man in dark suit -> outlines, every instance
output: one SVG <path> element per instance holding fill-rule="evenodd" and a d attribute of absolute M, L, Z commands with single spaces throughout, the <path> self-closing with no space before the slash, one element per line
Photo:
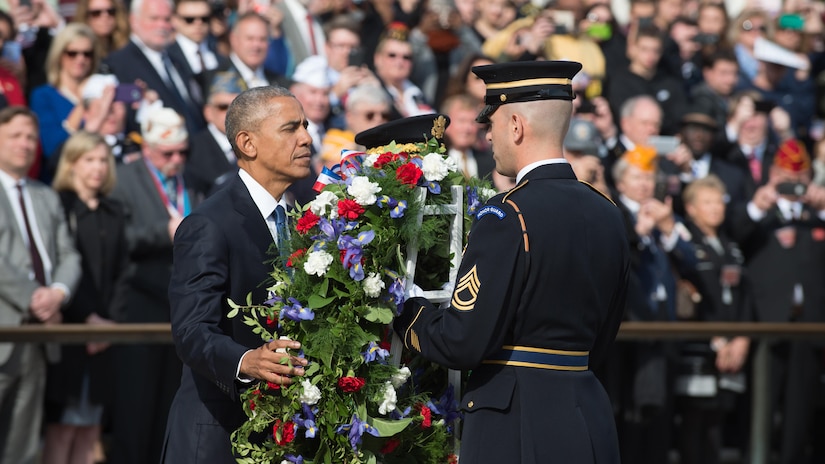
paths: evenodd
<path fill-rule="evenodd" d="M 660 134 L 662 115 L 661 108 L 655 99 L 647 95 L 640 95 L 631 98 L 624 102 L 619 113 L 619 132 L 614 137 L 605 139 L 605 145 L 608 149 L 607 156 L 602 160 L 607 174 L 606 180 L 609 187 L 615 187 L 615 182 L 612 173 L 615 162 L 622 157 L 625 152 L 634 150 L 638 146 L 646 146 L 650 137 Z"/>
<path fill-rule="evenodd" d="M 118 321 L 131 323 L 170 322 L 167 292 L 171 273 L 173 236 L 178 226 L 198 200 L 198 194 L 186 187 L 182 174 L 188 151 L 188 135 L 182 117 L 169 108 L 161 108 L 149 113 L 142 125 L 142 158 L 118 167 L 116 188 L 111 195 L 125 205 L 126 233 L 131 263 L 126 273 L 126 294 Z M 112 462 L 140 464 L 159 461 L 164 426 L 171 401 L 180 379 L 181 366 L 172 346 L 153 344 L 118 345 L 113 355 L 117 360 L 115 403 L 113 414 L 114 440 Z"/>
<path fill-rule="evenodd" d="M 811 161 L 803 145 L 795 139 L 782 144 L 774 157 L 767 182 L 757 190 L 751 202 L 741 209 L 739 218 L 731 229 L 734 239 L 740 243 L 745 256 L 745 264 L 753 284 L 756 318 L 759 322 L 821 322 L 825 321 L 825 215 L 825 188 L 811 183 Z M 773 344 L 772 351 L 773 406 L 783 417 L 780 438 L 780 464 L 806 462 L 806 449 L 812 442 L 811 428 L 814 401 L 822 370 L 822 344 L 805 341 L 791 341 Z"/>
<path fill-rule="evenodd" d="M 227 299 L 244 302 L 251 291 L 253 302 L 262 303 L 267 296 L 262 285 L 270 271 L 268 248 L 287 230 L 283 222 L 286 206 L 284 192 L 290 184 L 310 173 L 310 136 L 306 129 L 306 119 L 297 100 L 285 89 L 277 87 L 260 87 L 243 92 L 234 100 L 227 113 L 226 124 L 227 136 L 238 158 L 239 173 L 182 223 L 175 238 L 175 265 L 169 291 L 172 308 L 172 327 L 176 348 L 185 365 L 180 386 L 169 415 L 163 460 L 166 464 L 231 464 L 235 462 L 229 437 L 246 419 L 239 397 L 241 390 L 251 382 L 260 380 L 289 385 L 295 375 L 303 375 L 304 360 L 275 351 L 300 348 L 298 341 L 278 340 L 265 343 L 239 318 L 229 319 Z"/>
<path fill-rule="evenodd" d="M 288 87 L 290 83 L 285 77 L 271 72 L 264 68 L 264 62 L 268 53 L 269 41 L 269 23 L 267 19 L 257 13 L 250 11 L 239 16 L 230 32 L 229 39 L 231 51 L 228 64 L 218 69 L 222 71 L 228 71 L 236 74 L 243 84 L 242 90 L 263 86 L 274 85 Z"/>
<path fill-rule="evenodd" d="M 172 4 L 170 0 L 132 0 L 130 7 L 130 24 L 132 35 L 128 44 L 122 48 L 110 54 L 104 62 L 103 67 L 115 75 L 121 83 L 134 83 L 141 80 L 149 89 L 156 91 L 166 107 L 172 108 L 186 119 L 188 132 L 194 133 L 206 126 L 196 98 L 192 95 L 198 86 L 188 73 L 183 72 L 174 65 L 165 51 L 171 42 L 173 30 L 171 26 Z M 136 121 L 134 111 L 130 110 L 130 114 L 127 118 L 127 133 L 139 130 L 140 121 Z"/>
<path fill-rule="evenodd" d="M 486 105 L 477 120 L 491 124 L 487 139 L 492 139 L 497 172 L 517 179 L 517 187 L 488 201 L 477 214 L 458 273 L 459 277 L 448 308 L 438 308 L 424 298 L 410 298 L 393 326 L 407 347 L 449 368 L 473 370 L 460 406 L 464 413 L 461 457 L 472 463 L 516 462 L 527 463 L 565 462 L 588 463 L 619 463 L 618 441 L 609 398 L 589 367 L 601 361 L 617 332 L 623 311 L 629 256 L 620 210 L 604 196 L 577 180 L 569 164 L 564 160 L 562 143 L 571 117 L 573 93 L 570 79 L 582 68 L 577 62 L 539 61 L 481 66 L 472 69 L 487 85 Z"/>
<path fill-rule="evenodd" d="M 227 72 L 222 72 L 215 75 L 211 84 L 204 110 L 204 115 L 208 123 L 207 128 L 195 134 L 190 143 L 191 149 L 185 172 L 186 183 L 199 191 L 210 193 L 233 177 L 237 170 L 237 158 L 226 136 L 225 121 L 227 110 L 234 99 L 242 92 L 240 80 L 236 74 Z"/>
<path fill-rule="evenodd" d="M 489 151 L 478 150 L 475 146 L 477 142 L 480 126 L 474 119 L 480 109 L 476 99 L 466 94 L 461 94 L 447 98 L 442 106 L 442 112 L 448 116 L 451 122 L 445 131 L 446 141 L 449 156 L 455 161 L 460 171 L 468 178 L 483 178 L 490 179 L 495 165 L 492 155 Z"/>
<path fill-rule="evenodd" d="M 27 177 L 27 173 L 34 160 L 38 142 L 36 116 L 24 106 L 12 106 L 0 110 L 0 214 L 0 325 L 19 326 L 25 324 L 58 324 L 61 320 L 60 308 L 67 302 L 80 279 L 80 256 L 74 248 L 59 198 L 49 187 Z M 59 354 L 58 347 L 31 343 L 0 343 L 0 458 L 0 462 L 31 464 L 38 462 L 47 359 L 55 363 Z"/>

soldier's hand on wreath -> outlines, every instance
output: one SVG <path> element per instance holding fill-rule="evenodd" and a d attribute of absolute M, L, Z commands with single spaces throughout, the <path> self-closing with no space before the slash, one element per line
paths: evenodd
<path fill-rule="evenodd" d="M 248 353 L 243 357 L 239 373 L 240 375 L 270 382 L 280 385 L 288 385 L 292 383 L 295 376 L 303 376 L 305 372 L 303 367 L 307 365 L 307 360 L 287 353 L 286 349 L 300 349 L 301 345 L 299 342 L 285 339 L 271 341 Z"/>

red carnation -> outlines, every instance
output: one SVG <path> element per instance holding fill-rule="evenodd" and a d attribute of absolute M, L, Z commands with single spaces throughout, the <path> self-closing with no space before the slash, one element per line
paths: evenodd
<path fill-rule="evenodd" d="M 423 418 L 422 422 L 421 424 L 422 428 L 427 428 L 431 427 L 431 412 L 430 408 L 427 407 L 422 405 L 421 410 L 421 414 Z"/>
<path fill-rule="evenodd" d="M 289 256 L 287 260 L 286 265 L 289 267 L 294 267 L 296 261 L 301 258 L 306 251 L 306 249 L 298 249 Z"/>
<path fill-rule="evenodd" d="M 338 212 L 339 216 L 344 218 L 348 220 L 355 220 L 365 211 L 363 207 L 353 200 L 351 199 L 343 199 L 338 202 Z"/>
<path fill-rule="evenodd" d="M 277 319 L 273 319 L 269 316 L 267 316 L 266 319 L 266 323 L 268 327 L 274 327 L 277 323 Z"/>
<path fill-rule="evenodd" d="M 451 454 L 448 456 L 448 460 L 447 463 L 450 464 L 458 464 L 458 458 L 455 454 Z"/>
<path fill-rule="evenodd" d="M 254 411 L 256 407 L 256 403 L 252 400 L 249 400 L 249 407 L 250 411 Z"/>
<path fill-rule="evenodd" d="M 356 392 L 363 388 L 365 384 L 365 379 L 358 377 L 343 377 L 338 379 L 338 386 L 343 392 L 349 393 Z"/>
<path fill-rule="evenodd" d="M 275 441 L 280 447 L 293 441 L 295 437 L 295 424 L 290 421 L 283 423 L 283 427 L 281 427 L 282 421 L 277 418 L 273 426 L 273 437 Z"/>
<path fill-rule="evenodd" d="M 320 217 L 308 209 L 304 213 L 302 217 L 297 221 L 296 229 L 300 234 L 305 234 L 318 224 Z"/>
<path fill-rule="evenodd" d="M 397 155 L 390 153 L 382 153 L 373 164 L 374 169 L 381 169 L 385 165 L 397 159 Z"/>
<path fill-rule="evenodd" d="M 267 381 L 267 387 L 270 389 L 280 389 L 281 387 L 281 385 L 273 383 L 274 382 Z"/>
<path fill-rule="evenodd" d="M 389 454 L 393 452 L 400 444 L 400 440 L 396 438 L 390 438 L 383 446 L 380 451 L 381 454 Z"/>
<path fill-rule="evenodd" d="M 396 171 L 396 178 L 404 184 L 409 185 L 412 187 L 416 186 L 423 173 L 419 167 L 412 163 L 408 163 L 399 167 Z"/>

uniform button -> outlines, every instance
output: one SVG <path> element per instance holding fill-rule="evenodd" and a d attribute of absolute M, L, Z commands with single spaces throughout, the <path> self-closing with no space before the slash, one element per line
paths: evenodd
<path fill-rule="evenodd" d="M 468 408 L 472 408 L 474 406 L 474 402 L 473 401 L 469 401 L 467 405 Z"/>

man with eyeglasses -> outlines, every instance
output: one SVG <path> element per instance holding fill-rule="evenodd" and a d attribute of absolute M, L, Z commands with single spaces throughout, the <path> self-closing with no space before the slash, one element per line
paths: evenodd
<path fill-rule="evenodd" d="M 377 47 L 373 58 L 376 74 L 382 83 L 385 90 L 393 100 L 392 119 L 435 113 L 433 109 L 426 100 L 424 93 L 410 79 L 413 68 L 413 50 L 412 45 L 409 41 L 409 31 L 405 26 L 394 23 L 388 27 Z"/>
<path fill-rule="evenodd" d="M 188 153 L 189 137 L 183 118 L 170 108 L 159 108 L 149 113 L 141 125 L 142 142 L 141 147 L 142 159 L 119 166 L 117 174 L 118 181 L 112 196 L 123 204 L 126 218 L 126 232 L 131 262 L 126 273 L 126 287 L 123 298 L 124 304 L 116 318 L 118 322 L 169 322 L 168 286 L 171 278 L 173 239 L 178 226 L 199 200 L 198 194 L 187 187 L 182 174 Z M 116 354 L 115 391 L 112 428 L 114 432 L 111 462 L 121 464 L 145 464 L 159 461 L 166 419 L 173 396 L 180 380 L 181 364 L 172 345 L 137 344 L 120 347 Z"/>
<path fill-rule="evenodd" d="M 237 158 L 226 136 L 225 122 L 226 114 L 230 104 L 241 92 L 242 83 L 235 73 L 223 72 L 215 75 L 210 86 L 204 110 L 204 115 L 207 121 L 207 128 L 192 136 L 190 155 L 185 173 L 186 183 L 195 189 L 209 194 L 213 193 L 237 172 Z"/>
<path fill-rule="evenodd" d="M 220 66 L 225 66 L 226 57 L 219 56 L 214 48 L 210 48 L 209 35 L 209 24 L 212 14 L 212 8 L 207 0 L 179 0 L 176 4 L 172 22 L 175 32 L 175 40 L 167 49 L 170 58 L 175 65 L 194 78 L 199 87 L 201 96 L 206 97 L 209 90 L 210 74 Z"/>

